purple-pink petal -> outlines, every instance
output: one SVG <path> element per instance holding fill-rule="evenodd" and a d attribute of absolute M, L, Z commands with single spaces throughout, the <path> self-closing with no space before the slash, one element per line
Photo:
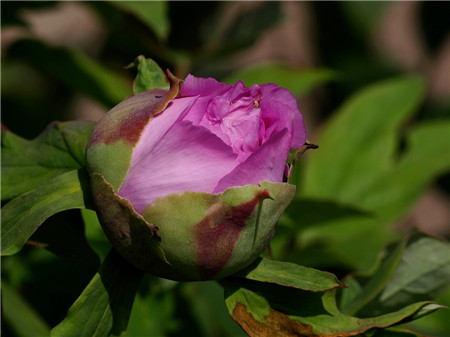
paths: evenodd
<path fill-rule="evenodd" d="M 306 129 L 304 125 L 303 117 L 298 109 L 297 102 L 295 98 L 287 89 L 279 87 L 274 84 L 268 83 L 260 86 L 263 99 L 261 100 L 262 118 L 266 123 L 266 138 L 270 138 L 271 134 L 280 131 L 282 128 L 287 127 L 293 136 L 290 149 L 300 148 L 306 141 Z"/>
<path fill-rule="evenodd" d="M 204 128 L 192 125 L 189 121 L 182 121 L 174 124 L 152 149 L 151 153 L 138 152 L 141 157 L 135 158 L 134 152 L 132 163 L 125 179 L 118 192 L 120 196 L 129 200 L 137 212 L 141 214 L 148 205 L 158 198 L 174 193 L 189 191 L 212 193 L 221 178 L 234 169 L 237 164 L 236 157 L 232 150 L 215 135 Z"/>
<path fill-rule="evenodd" d="M 205 96 L 214 96 L 223 94 L 227 90 L 231 87 L 224 83 L 219 82 L 212 78 L 201 78 L 195 77 L 190 74 L 186 78 L 180 88 L 180 93 L 182 97 L 193 96 L 198 96 L 196 95 Z"/>
<path fill-rule="evenodd" d="M 195 102 L 198 97 L 190 97 L 186 98 L 179 98 L 172 101 L 163 113 L 154 117 L 152 121 L 146 125 L 137 144 L 136 145 L 133 154 L 131 164 L 133 166 L 139 166 L 139 161 L 144 158 L 151 156 L 154 148 L 174 124 L 176 122 L 182 120 Z"/>
<path fill-rule="evenodd" d="M 227 175 L 222 178 L 214 190 L 214 193 L 220 193 L 230 187 L 237 186 L 243 186 L 249 184 L 258 184 L 265 180 L 272 182 L 282 182 L 288 152 L 283 150 L 288 148 L 291 141 L 291 136 L 286 128 L 274 135 L 265 143 L 249 156 L 246 160 Z"/>

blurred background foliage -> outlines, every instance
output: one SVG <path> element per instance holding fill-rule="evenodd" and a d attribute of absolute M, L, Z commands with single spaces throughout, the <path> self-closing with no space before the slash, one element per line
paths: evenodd
<path fill-rule="evenodd" d="M 183 78 L 189 73 L 233 83 L 241 78 L 246 84 L 274 82 L 289 89 L 296 96 L 307 126 L 309 140 L 321 147 L 302 156 L 292 179 L 298 186 L 298 196 L 281 220 L 272 245 L 274 258 L 330 271 L 343 278 L 348 272 L 369 270 L 383 246 L 415 229 L 449 239 L 450 235 L 449 195 L 450 191 L 449 161 L 450 73 L 450 3 L 444 2 L 117 2 L 11 2 L 1 2 L 1 64 L 2 124 L 24 138 L 34 138 L 53 120 L 98 119 L 117 103 L 132 94 L 132 83 L 137 71 L 124 68 L 139 55 L 152 58 L 163 68 L 169 68 L 178 77 Z M 2 336 L 43 336 L 64 318 L 68 309 L 91 279 L 109 248 L 93 212 L 68 211 L 50 218 L 32 237 L 32 242 L 49 242 L 47 251 L 28 244 L 19 254 L 2 259 L 3 316 Z M 148 275 L 142 283 L 131 314 L 128 336 L 240 336 L 245 335 L 227 314 L 220 285 L 213 282 L 180 283 L 159 279 Z M 442 310 L 413 324 L 417 330 L 437 336 L 450 336 L 449 311 Z M 84 232 L 93 254 L 81 255 L 76 245 L 85 244 Z M 438 298 L 439 303 L 450 305 L 449 291 Z"/>

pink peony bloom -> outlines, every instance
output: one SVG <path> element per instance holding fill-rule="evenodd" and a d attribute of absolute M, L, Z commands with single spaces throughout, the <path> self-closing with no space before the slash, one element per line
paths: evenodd
<path fill-rule="evenodd" d="M 296 186 L 283 182 L 287 169 L 286 160 L 290 150 L 301 147 L 306 140 L 304 123 L 295 99 L 288 91 L 273 84 L 255 85 L 248 89 L 241 81 L 230 86 L 210 78 L 199 78 L 189 75 L 180 87 L 180 80 L 167 73 L 171 83 L 170 90 L 154 89 L 130 97 L 113 108 L 97 125 L 87 146 L 86 160 L 100 223 L 109 239 L 122 256 L 139 268 L 159 276 L 179 280 L 202 280 L 226 277 L 249 265 L 264 250 L 274 233 L 277 221 L 294 196 Z"/>
<path fill-rule="evenodd" d="M 301 147 L 306 141 L 305 129 L 302 116 L 297 107 L 297 102 L 289 91 L 274 84 L 255 85 L 248 89 L 240 80 L 234 85 L 227 85 L 210 78 L 197 78 L 189 74 L 180 88 L 180 95 L 169 103 L 165 110 L 146 125 L 134 149 L 129 170 L 118 192 L 121 197 L 129 200 L 138 213 L 142 214 L 143 210 L 156 199 L 174 193 L 189 191 L 212 193 L 220 193 L 231 187 L 252 184 L 258 185 L 261 181 L 282 182 L 289 150 Z"/>

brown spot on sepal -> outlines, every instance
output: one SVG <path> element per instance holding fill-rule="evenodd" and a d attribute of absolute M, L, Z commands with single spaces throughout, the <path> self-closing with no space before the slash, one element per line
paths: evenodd
<path fill-rule="evenodd" d="M 253 199 L 246 203 L 233 207 L 222 202 L 211 206 L 207 211 L 207 216 L 192 229 L 195 235 L 199 266 L 201 274 L 205 279 L 211 279 L 227 264 L 233 253 L 234 249 L 247 220 L 261 201 L 270 197 L 270 193 L 267 188 L 257 194 Z"/>
<path fill-rule="evenodd" d="M 88 144 L 88 148 L 98 143 L 111 144 L 121 140 L 130 144 L 135 144 L 139 139 L 143 130 L 150 120 L 164 111 L 170 103 L 179 93 L 179 87 L 182 80 L 178 79 L 168 70 L 166 72 L 170 85 L 170 90 L 159 89 L 155 89 L 143 92 L 139 94 L 131 96 L 117 105 L 106 114 L 99 122 L 91 136 Z"/>

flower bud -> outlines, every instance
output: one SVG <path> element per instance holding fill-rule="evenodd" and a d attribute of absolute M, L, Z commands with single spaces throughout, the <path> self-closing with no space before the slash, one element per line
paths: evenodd
<path fill-rule="evenodd" d="M 288 152 L 303 145 L 306 141 L 304 124 L 295 99 L 288 91 L 273 84 L 254 85 L 248 89 L 241 81 L 229 86 L 210 78 L 197 78 L 189 74 L 183 83 L 168 72 L 170 90 L 155 89 L 132 96 L 114 107 L 97 125 L 87 146 L 86 158 L 99 218 L 106 235 L 120 254 L 137 267 L 158 276 L 179 280 L 201 280 L 222 278 L 234 273 L 250 264 L 265 248 L 274 232 L 277 221 L 294 196 L 295 186 L 283 182 Z"/>

